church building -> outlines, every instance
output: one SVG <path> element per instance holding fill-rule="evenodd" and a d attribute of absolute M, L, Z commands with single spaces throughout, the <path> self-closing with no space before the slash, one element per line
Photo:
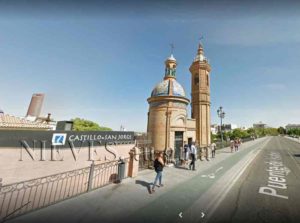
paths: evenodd
<path fill-rule="evenodd" d="M 151 140 L 153 148 L 157 151 L 163 151 L 171 149 L 174 151 L 174 159 L 178 158 L 180 153 L 180 148 L 182 148 L 185 141 L 189 143 L 195 142 L 199 147 L 206 147 L 211 144 L 210 121 L 210 66 L 205 56 L 202 44 L 199 44 L 197 54 L 190 67 L 191 77 L 191 99 L 190 101 L 184 89 L 176 79 L 176 70 L 177 62 L 173 55 L 167 58 L 165 62 L 165 74 L 163 80 L 153 88 L 151 95 L 147 100 L 149 104 L 147 131 L 150 140 Z M 189 104 L 191 104 L 191 117 L 188 116 L 187 111 Z"/>

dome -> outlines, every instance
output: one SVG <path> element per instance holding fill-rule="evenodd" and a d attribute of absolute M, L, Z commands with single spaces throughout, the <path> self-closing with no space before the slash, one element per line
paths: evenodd
<path fill-rule="evenodd" d="M 170 96 L 168 95 L 176 96 L 185 97 L 186 95 L 184 90 L 182 86 L 174 79 L 168 79 L 164 80 L 156 85 L 151 94 L 151 97 L 158 96 Z M 172 92 L 170 92 L 170 89 L 172 89 Z"/>

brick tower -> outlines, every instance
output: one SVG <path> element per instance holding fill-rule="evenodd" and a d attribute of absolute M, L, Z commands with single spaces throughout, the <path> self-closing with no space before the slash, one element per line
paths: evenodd
<path fill-rule="evenodd" d="M 210 112 L 210 72 L 211 68 L 209 63 L 207 59 L 204 55 L 203 45 L 200 42 L 198 49 L 197 54 L 189 70 L 190 70 L 192 79 L 191 80 L 191 94 L 192 118 L 196 120 L 196 140 L 200 147 L 204 147 L 209 146 L 211 142 L 210 119 L 211 121 Z"/>

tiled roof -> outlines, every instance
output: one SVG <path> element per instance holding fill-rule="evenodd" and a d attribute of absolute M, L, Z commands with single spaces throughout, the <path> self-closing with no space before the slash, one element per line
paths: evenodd
<path fill-rule="evenodd" d="M 6 114 L 4 115 L 0 115 L 0 128 L 15 128 L 28 129 L 26 128 L 35 129 L 50 129 L 50 128 L 46 123 L 31 121 L 27 120 L 24 118 L 17 117 Z"/>

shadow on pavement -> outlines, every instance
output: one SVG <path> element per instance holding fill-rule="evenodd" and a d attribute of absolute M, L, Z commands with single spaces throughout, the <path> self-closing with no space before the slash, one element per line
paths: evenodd
<path fill-rule="evenodd" d="M 140 185 L 146 187 L 149 194 L 151 193 L 151 185 L 153 185 L 153 183 L 149 183 L 145 181 L 140 180 L 136 180 L 136 182 L 135 183 Z"/>
<path fill-rule="evenodd" d="M 188 165 L 186 166 L 173 166 L 178 169 L 188 170 Z"/>

